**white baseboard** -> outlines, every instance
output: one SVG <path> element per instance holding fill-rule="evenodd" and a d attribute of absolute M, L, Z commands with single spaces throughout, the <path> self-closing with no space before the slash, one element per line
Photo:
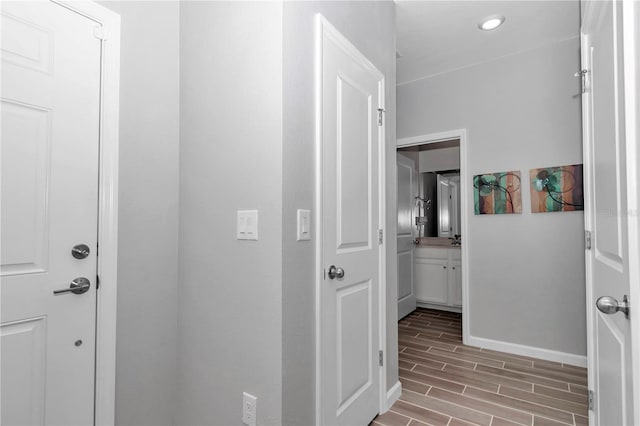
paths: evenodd
<path fill-rule="evenodd" d="M 457 313 L 462 313 L 462 308 L 460 307 L 449 306 L 426 302 L 418 300 L 416 300 L 416 304 L 418 308 L 419 307 L 430 309 L 445 311 Z"/>
<path fill-rule="evenodd" d="M 386 398 L 386 407 L 385 411 L 388 411 L 391 407 L 399 398 L 401 394 L 402 390 L 401 382 L 399 380 L 392 388 L 387 391 Z"/>
<path fill-rule="evenodd" d="M 519 344 L 472 336 L 468 336 L 464 344 L 512 354 L 538 358 L 544 360 L 559 362 L 574 366 L 587 367 L 587 357 L 579 355 L 567 353 L 546 349 L 523 345 Z"/>

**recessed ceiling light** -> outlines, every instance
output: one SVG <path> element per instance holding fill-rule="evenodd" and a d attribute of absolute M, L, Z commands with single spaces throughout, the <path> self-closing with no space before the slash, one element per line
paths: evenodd
<path fill-rule="evenodd" d="M 478 26 L 481 30 L 488 31 L 493 30 L 497 28 L 504 23 L 506 17 L 498 15 L 494 15 L 484 19 Z"/>

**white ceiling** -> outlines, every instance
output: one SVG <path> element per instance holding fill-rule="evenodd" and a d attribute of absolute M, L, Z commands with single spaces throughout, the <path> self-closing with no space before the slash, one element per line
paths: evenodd
<path fill-rule="evenodd" d="M 397 62 L 397 83 L 399 84 L 457 69 L 578 36 L 579 32 L 579 1 L 550 0 L 542 1 L 513 0 L 507 1 L 456 1 L 418 1 L 396 0 L 397 12 L 397 47 L 400 57 Z M 492 31 L 480 31 L 477 26 L 483 18 L 497 14 L 507 17 L 502 26 Z"/>

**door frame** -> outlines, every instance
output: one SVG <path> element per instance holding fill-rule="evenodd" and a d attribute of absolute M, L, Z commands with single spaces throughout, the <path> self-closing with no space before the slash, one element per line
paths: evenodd
<path fill-rule="evenodd" d="M 468 145 L 467 130 L 464 128 L 435 133 L 397 139 L 396 149 L 414 146 L 435 143 L 453 139 L 459 139 L 460 143 L 460 207 L 461 215 L 460 231 L 463 236 L 468 236 L 468 204 L 469 188 L 466 182 L 469 182 L 468 176 L 469 170 L 467 156 L 468 158 Z M 464 314 L 462 316 L 462 325 L 463 343 L 467 345 L 471 337 L 470 332 L 470 324 L 471 312 L 469 300 L 469 240 L 467 237 L 461 246 L 462 282 L 462 309 Z"/>
<path fill-rule="evenodd" d="M 625 94 L 624 116 L 625 120 L 626 158 L 627 182 L 640 182 L 640 150 L 637 145 L 640 134 L 640 121 L 637 116 L 640 112 L 640 56 L 637 51 L 640 47 L 640 7 L 637 2 L 621 2 L 623 31 L 622 35 L 623 49 L 623 82 Z M 633 394 L 636 401 L 640 393 L 640 339 L 633 337 L 640 335 L 640 316 L 632 314 L 639 308 L 640 292 L 640 265 L 636 262 L 629 262 L 629 294 L 632 312 L 630 316 Z M 594 376 L 595 368 L 595 347 L 593 339 L 595 320 L 592 267 L 590 252 L 585 250 L 587 337 L 587 352 L 588 386 L 590 390 L 597 390 Z M 594 161 L 592 149 L 591 130 L 589 123 L 583 119 L 583 154 L 586 210 L 585 208 L 585 231 L 593 232 L 594 219 L 593 214 L 594 208 L 590 190 L 593 186 L 593 175 L 590 171 Z M 627 184 L 628 234 L 636 237 L 630 239 L 628 249 L 628 259 L 640 259 L 640 186 Z M 590 96 L 582 96 L 582 109 L 589 114 L 592 105 Z M 581 53 L 581 68 L 586 69 L 591 66 L 585 51 Z M 640 405 L 635 403 L 634 412 L 634 422 L 640 421 Z M 594 411 L 589 410 L 589 424 L 595 424 Z M 586 36 L 580 28 L 581 46 Z"/>
<path fill-rule="evenodd" d="M 97 271 L 99 287 L 96 304 L 96 327 L 94 413 L 94 425 L 115 425 L 116 330 L 117 301 L 118 209 L 119 131 L 120 38 L 121 19 L 118 14 L 92 1 L 49 0 L 57 4 L 96 22 L 97 28 L 101 27 L 102 33 L 96 31 L 96 37 L 102 38 L 101 49 L 99 156 L 99 181 L 98 232 L 99 254 L 97 258 Z"/>
<path fill-rule="evenodd" d="M 640 298 L 640 186 L 636 183 L 640 181 L 640 150 L 638 146 L 640 134 L 640 9 L 640 3 L 635 2 L 622 2 L 623 14 L 623 46 L 625 98 L 625 122 L 627 157 L 627 168 L 628 182 L 636 182 L 635 185 L 627 185 L 627 200 L 629 212 L 635 212 L 628 215 L 628 233 L 635 236 L 629 244 L 629 257 L 637 261 L 630 263 L 629 275 L 630 283 L 630 298 L 633 308 L 637 311 L 640 306 L 638 302 Z M 636 402 L 640 396 L 640 337 L 640 317 L 638 313 L 631 315 L 632 357 L 632 371 L 633 393 Z M 640 422 L 640 404 L 634 404 L 634 419 L 636 423 Z"/>
<path fill-rule="evenodd" d="M 332 39 L 339 41 L 348 52 L 377 69 L 372 63 L 319 12 L 315 17 L 314 66 L 314 91 L 315 107 L 314 118 L 315 126 L 314 149 L 314 178 L 315 182 L 314 189 L 315 231 L 315 345 L 315 424 L 323 425 L 323 401 L 322 397 L 324 384 L 322 366 L 322 314 L 321 293 L 323 282 L 323 218 L 323 135 L 322 66 L 323 36 L 328 33 Z M 378 202 L 379 218 L 378 229 L 383 230 L 383 234 L 388 238 L 385 225 L 386 217 L 385 211 L 386 201 L 385 183 L 386 179 L 386 157 L 385 153 L 386 129 L 386 117 L 383 118 L 378 135 Z M 386 329 L 386 243 L 378 245 L 379 278 L 378 301 L 379 308 L 378 329 L 380 351 L 386 351 L 387 342 Z M 386 373 L 387 365 L 385 361 L 379 368 L 379 413 L 387 411 L 387 386 Z M 380 108 L 386 108 L 385 98 L 386 76 L 380 72 L 382 76 L 379 85 L 379 95 L 378 104 Z"/>

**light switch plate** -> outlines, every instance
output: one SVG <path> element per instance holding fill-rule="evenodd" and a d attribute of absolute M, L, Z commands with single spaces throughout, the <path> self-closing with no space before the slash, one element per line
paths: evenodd
<path fill-rule="evenodd" d="M 297 212 L 297 241 L 305 241 L 311 239 L 311 214 L 310 210 L 298 209 Z"/>
<path fill-rule="evenodd" d="M 237 210 L 237 240 L 258 240 L 258 210 Z"/>

